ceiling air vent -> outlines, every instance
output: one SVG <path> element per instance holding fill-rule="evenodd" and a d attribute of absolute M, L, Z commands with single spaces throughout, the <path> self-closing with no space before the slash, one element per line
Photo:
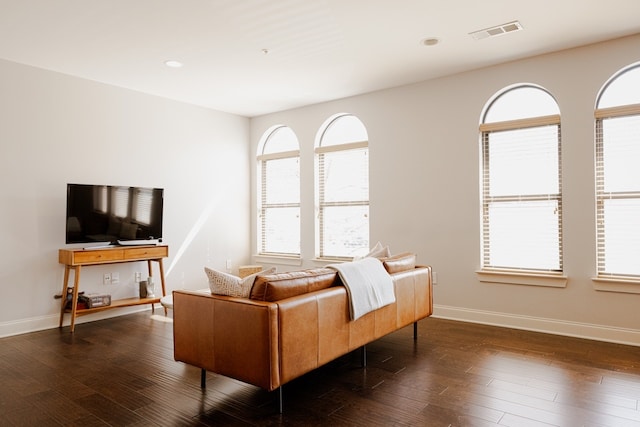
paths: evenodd
<path fill-rule="evenodd" d="M 497 36 L 513 32 L 522 30 L 523 28 L 519 21 L 515 21 L 497 26 L 496 26 L 469 33 L 471 37 L 477 40 L 485 39 L 485 38 Z"/>

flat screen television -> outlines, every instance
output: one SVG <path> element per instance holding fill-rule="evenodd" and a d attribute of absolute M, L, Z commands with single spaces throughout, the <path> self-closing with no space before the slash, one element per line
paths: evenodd
<path fill-rule="evenodd" d="M 161 241 L 162 237 L 163 211 L 163 189 L 155 188 L 77 184 L 67 184 L 66 231 L 66 243 L 96 243 L 125 244 L 129 242 L 151 240 Z"/>

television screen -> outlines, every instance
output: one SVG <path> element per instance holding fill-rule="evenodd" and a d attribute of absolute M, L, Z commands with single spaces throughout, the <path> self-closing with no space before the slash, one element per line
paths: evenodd
<path fill-rule="evenodd" d="M 66 236 L 66 243 L 81 243 L 104 242 L 115 243 L 124 241 L 158 239 L 162 239 L 163 201 L 163 189 L 155 188 L 75 184 L 67 184 Z"/>

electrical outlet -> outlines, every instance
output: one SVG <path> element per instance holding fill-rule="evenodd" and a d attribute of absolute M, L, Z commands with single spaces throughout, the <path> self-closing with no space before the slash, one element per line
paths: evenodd
<path fill-rule="evenodd" d="M 227 270 L 230 270 L 232 267 L 232 263 L 230 259 L 227 259 L 226 262 L 226 266 Z"/>
<path fill-rule="evenodd" d="M 139 283 L 141 280 L 141 272 L 135 272 L 134 275 L 134 279 L 135 283 Z"/>
<path fill-rule="evenodd" d="M 111 284 L 112 278 L 111 273 L 104 273 L 103 278 L 103 285 L 107 285 Z"/>
<path fill-rule="evenodd" d="M 436 272 L 432 272 L 432 279 L 433 285 L 437 285 L 438 283 L 438 277 Z"/>
<path fill-rule="evenodd" d="M 111 284 L 118 284 L 119 282 L 119 272 L 112 272 L 111 275 Z"/>

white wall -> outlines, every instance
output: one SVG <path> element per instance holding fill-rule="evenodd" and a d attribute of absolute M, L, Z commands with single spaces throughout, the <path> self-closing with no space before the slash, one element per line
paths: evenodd
<path fill-rule="evenodd" d="M 302 188 L 302 253 L 305 266 L 314 266 L 313 148 L 317 130 L 328 117 L 339 112 L 353 113 L 363 121 L 369 131 L 370 157 L 371 240 L 390 244 L 392 252 L 415 251 L 421 263 L 432 265 L 438 276 L 435 292 L 436 315 L 460 319 L 640 345 L 640 294 L 594 291 L 592 278 L 595 274 L 594 177 L 593 111 L 597 94 L 609 77 L 621 68 L 639 60 L 640 35 L 609 42 L 518 61 L 421 83 L 259 117 L 251 119 L 251 150 L 253 154 L 262 135 L 271 125 L 282 124 L 292 127 L 301 144 Z M 498 91 L 507 86 L 526 82 L 541 85 L 555 96 L 562 112 L 564 216 L 564 259 L 568 285 L 562 289 L 478 282 L 475 273 L 480 267 L 479 177 L 478 125 L 484 104 Z M 252 215 L 252 240 L 255 253 L 256 217 Z M 252 176 L 252 202 L 255 207 L 255 170 Z"/>
<path fill-rule="evenodd" d="M 65 244 L 66 183 L 70 182 L 94 184 L 161 187 L 165 189 L 164 210 L 164 243 L 168 244 L 170 256 L 164 262 L 169 291 L 175 288 L 201 288 L 207 286 L 203 265 L 224 269 L 229 258 L 234 266 L 249 262 L 249 184 L 248 119 L 5 61 L 0 61 L 0 198 L 0 236 L 3 240 L 0 250 L 0 336 L 58 326 L 59 302 L 52 297 L 62 289 L 63 267 L 58 262 L 58 248 L 73 247 Z M 145 262 L 84 268 L 81 277 L 81 290 L 88 292 L 107 292 L 118 298 L 138 295 L 133 271 L 145 271 Z M 127 313 L 131 309 L 120 309 L 79 318 L 80 322 Z M 120 285 L 101 285 L 104 272 L 120 272 Z"/>

